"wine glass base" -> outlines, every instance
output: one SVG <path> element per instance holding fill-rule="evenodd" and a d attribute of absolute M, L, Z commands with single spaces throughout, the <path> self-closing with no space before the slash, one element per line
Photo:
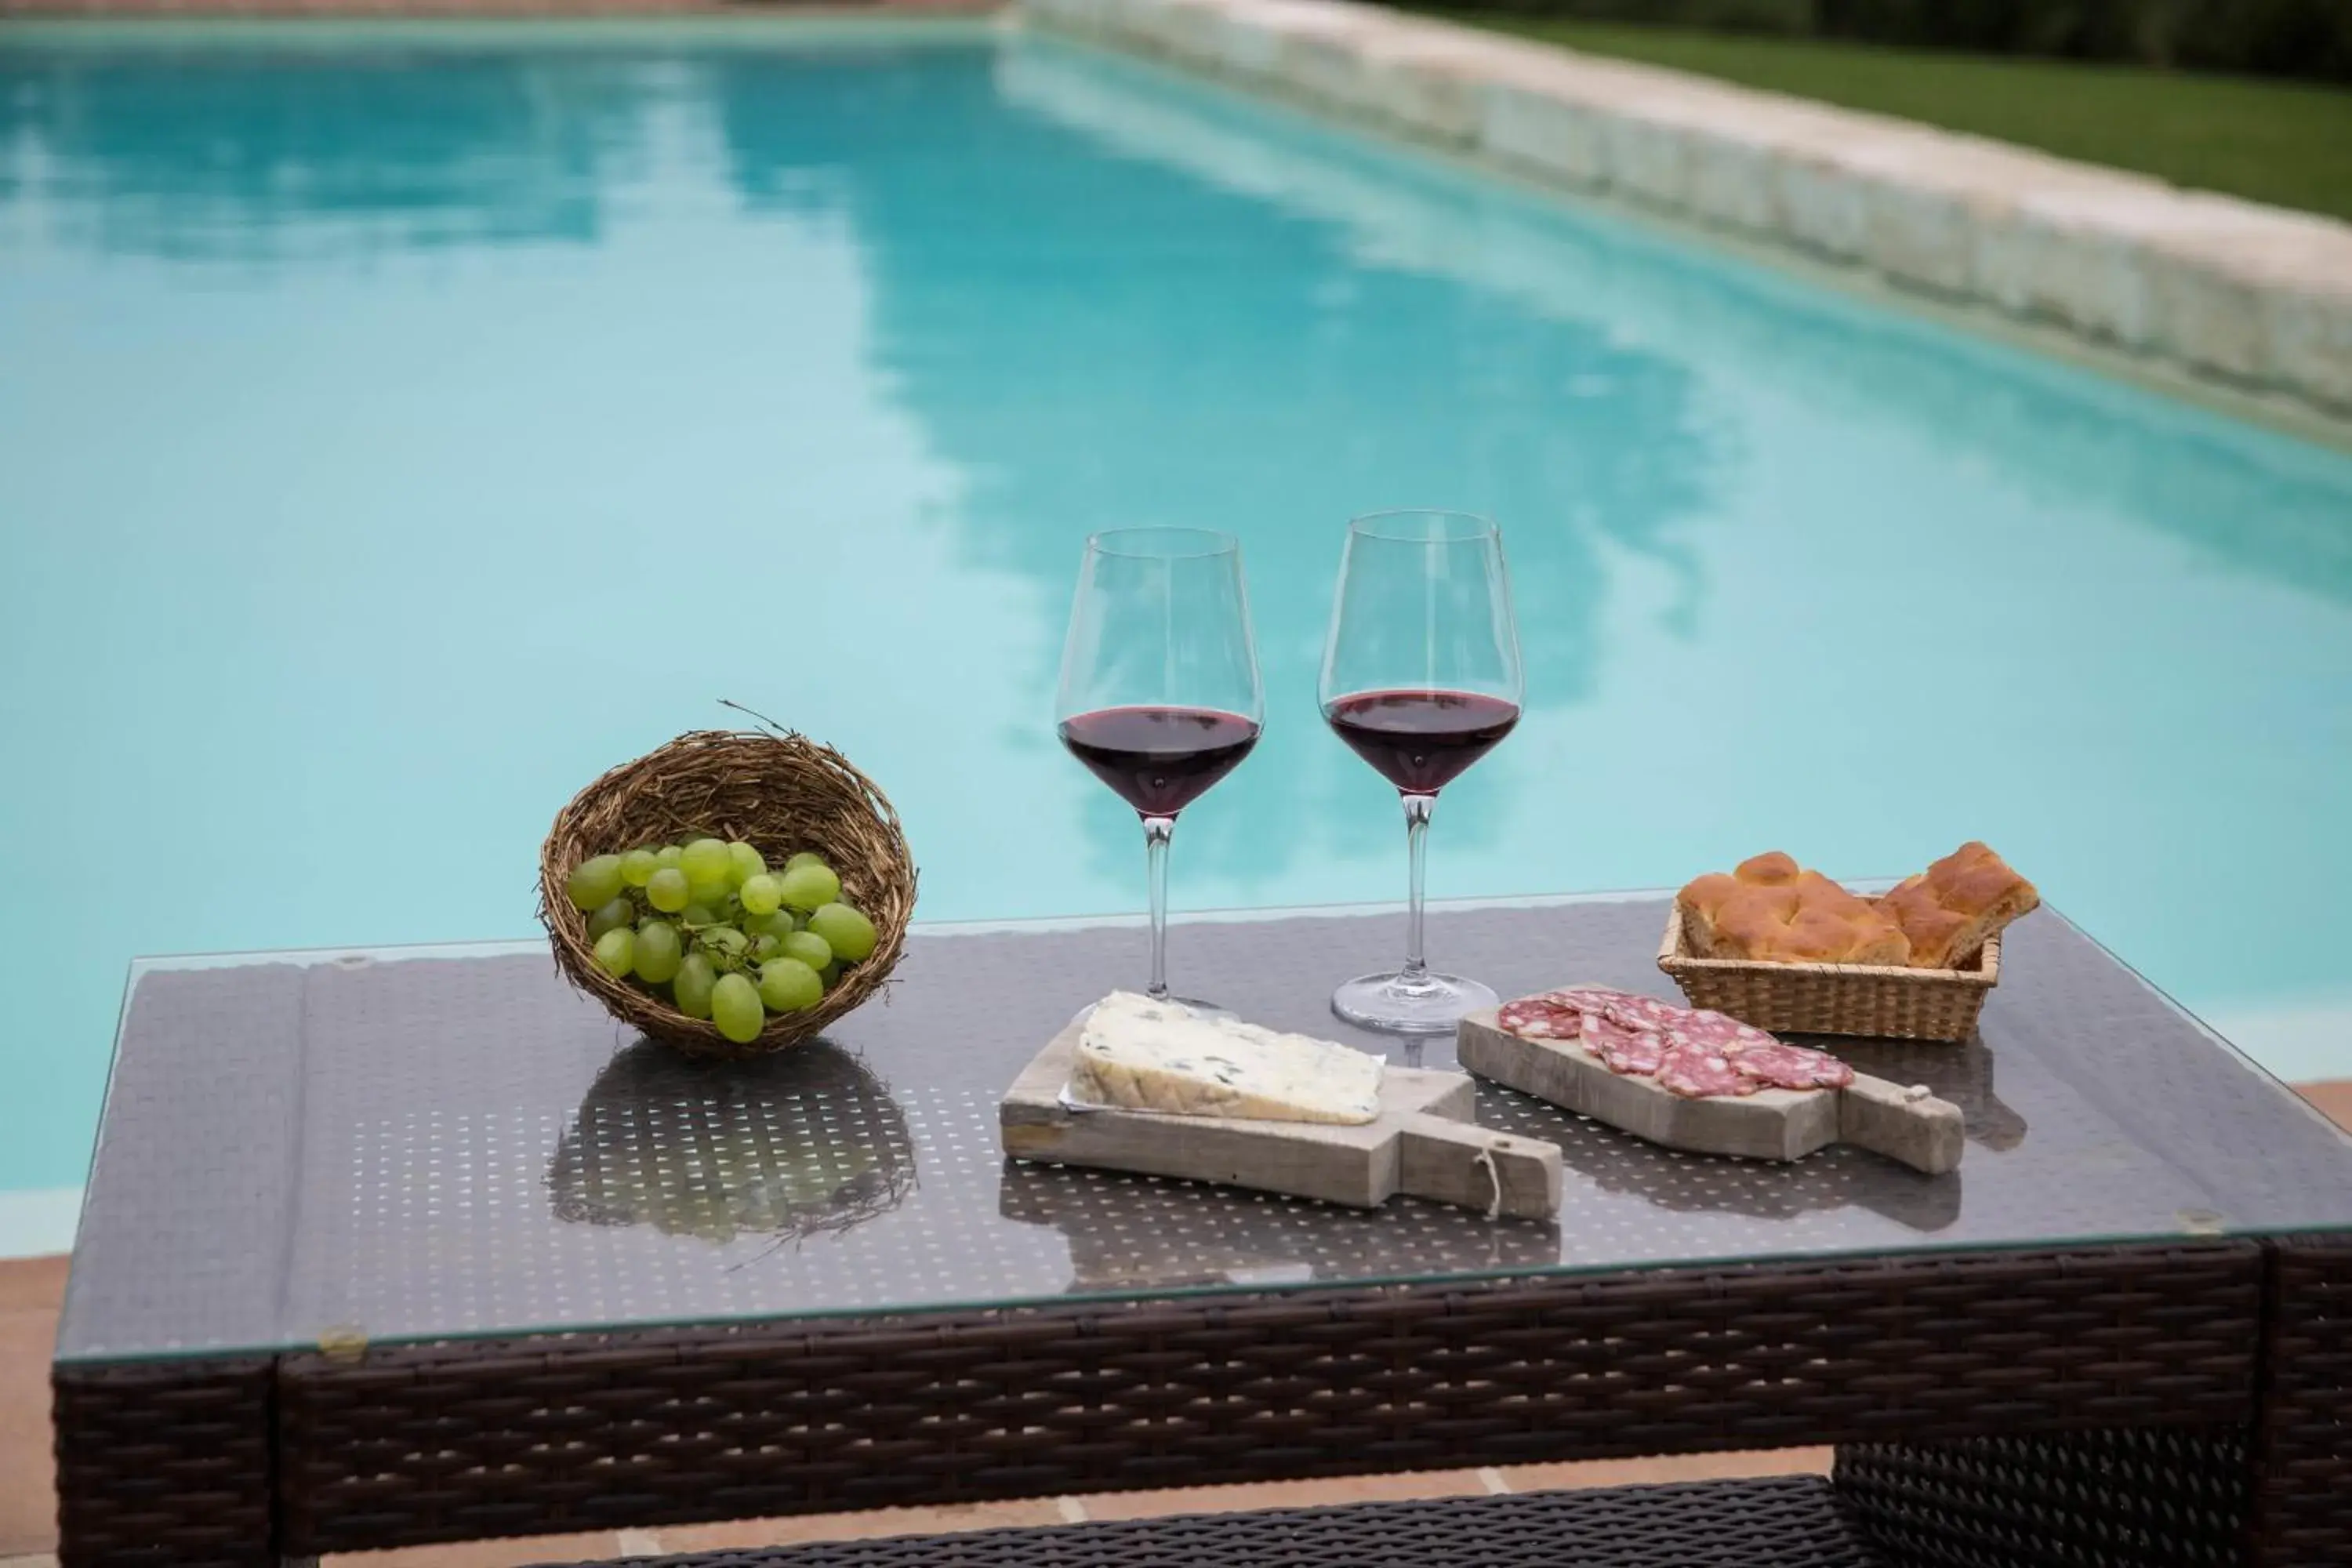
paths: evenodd
<path fill-rule="evenodd" d="M 1338 986 L 1331 997 L 1332 1012 L 1344 1020 L 1376 1031 L 1404 1035 L 1450 1034 L 1461 1018 L 1473 1012 L 1499 1005 L 1500 998 L 1493 989 L 1478 982 L 1454 975 L 1430 973 L 1409 978 L 1399 972 L 1361 976 Z"/>

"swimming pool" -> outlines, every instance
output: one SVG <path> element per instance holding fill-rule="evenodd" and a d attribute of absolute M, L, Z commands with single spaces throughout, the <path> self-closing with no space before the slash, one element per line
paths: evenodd
<path fill-rule="evenodd" d="M 2075 917 L 2286 1077 L 2352 1075 L 2352 991 L 2333 926 L 2352 857 L 2340 802 L 2352 751 L 2352 459 L 1116 58 L 967 24 L 25 30 L 0 40 L 0 509 L 6 528 L 0 942 L 18 1005 L 0 1050 L 0 1221 L 57 1211 L 85 1160 L 125 964 L 132 953 L 478 938 L 529 931 L 537 840 L 582 781 L 740 700 L 843 747 L 893 794 L 922 865 L 925 917 L 977 918 L 1132 908 L 1143 888 L 1134 819 L 1053 742 L 1054 668 L 1083 534 L 1146 521 L 1225 527 L 1244 540 L 1268 697 L 1265 743 L 1181 824 L 1172 869 L 1180 908 L 1393 899 L 1402 870 L 1394 797 L 1316 719 L 1315 671 L 1345 519 L 1381 505 L 1463 506 L 1502 521 L 1518 590 L 1529 706 L 1519 732 L 1447 795 L 1431 840 L 1433 897 L 1670 884 L 1772 846 L 1844 876 L 1902 874 L 1971 836 L 1991 840 Z"/>

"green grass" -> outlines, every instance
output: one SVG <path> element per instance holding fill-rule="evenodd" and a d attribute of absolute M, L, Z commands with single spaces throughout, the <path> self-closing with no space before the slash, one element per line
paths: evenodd
<path fill-rule="evenodd" d="M 2150 174 L 2180 184 L 2352 219 L 2352 90 L 2315 85 L 2171 72 L 2139 68 L 1980 57 L 1843 43 L 1750 37 L 1486 13 L 1445 12 L 1452 18 L 1596 53 L 1651 63 L 2043 149 L 2063 156 Z"/>

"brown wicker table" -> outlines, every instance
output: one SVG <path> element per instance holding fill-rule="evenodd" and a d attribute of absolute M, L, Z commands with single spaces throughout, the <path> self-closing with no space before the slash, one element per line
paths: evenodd
<path fill-rule="evenodd" d="M 1729 1521 L 1832 1510 L 1842 1546 L 1750 1560 L 2004 1564 L 2323 1563 L 2352 1557 L 2352 1143 L 2052 911 L 2014 927 L 1979 1037 L 1962 1047 L 1841 1042 L 1868 1071 L 1931 1085 L 1969 1114 L 1962 1170 L 1932 1179 L 1844 1147 L 1783 1167 L 1671 1153 L 1499 1089 L 1482 1090 L 1481 1119 L 1562 1144 L 1569 1186 L 1558 1223 L 1505 1222 L 1405 1200 L 1370 1215 L 1181 1184 L 1006 1163 L 994 1140 L 994 1100 L 1042 1039 L 1139 961 L 1127 921 L 918 928 L 897 985 L 818 1045 L 745 1068 L 695 1067 L 625 1038 L 529 945 L 143 963 L 133 972 L 54 1367 L 64 1563 L 222 1563 L 495 1535 L 1224 1481 L 1835 1442 L 1834 1486 L 1765 1492 L 1653 1488 L 1601 1504 L 1457 1516 L 1508 1522 L 1532 1563 L 1587 1552 L 1597 1528 L 1682 1531 L 1712 1496 Z M 1331 981 L 1379 963 L 1396 937 L 1390 915 L 1345 911 L 1188 922 L 1173 936 L 1181 970 L 1248 1017 L 1350 1037 L 1322 1006 Z M 1662 901 L 1627 898 L 1433 909 L 1435 950 L 1509 994 L 1577 977 L 1653 990 Z M 1153 1560 L 1128 1536 L 1043 1536 L 990 1562 L 1293 1561 L 1301 1536 L 1276 1519 Z"/>

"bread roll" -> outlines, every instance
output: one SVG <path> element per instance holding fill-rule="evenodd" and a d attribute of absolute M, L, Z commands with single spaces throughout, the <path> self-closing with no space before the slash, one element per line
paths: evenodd
<path fill-rule="evenodd" d="M 1801 869 L 1790 856 L 1776 851 L 1744 861 L 1733 873 L 1704 875 L 1685 886 L 1677 895 L 1687 946 L 1698 957 L 1858 964 L 1903 964 L 1909 961 L 1909 942 L 1893 921 L 1872 904 L 1815 871 Z"/>
<path fill-rule="evenodd" d="M 1907 939 L 1913 966 L 1953 969 L 1980 950 L 1985 942 L 2012 921 L 2039 906 L 2038 890 L 1981 842 L 1970 841 L 1922 873 L 1906 880 L 1878 900 L 1878 908 L 1896 923 Z"/>

